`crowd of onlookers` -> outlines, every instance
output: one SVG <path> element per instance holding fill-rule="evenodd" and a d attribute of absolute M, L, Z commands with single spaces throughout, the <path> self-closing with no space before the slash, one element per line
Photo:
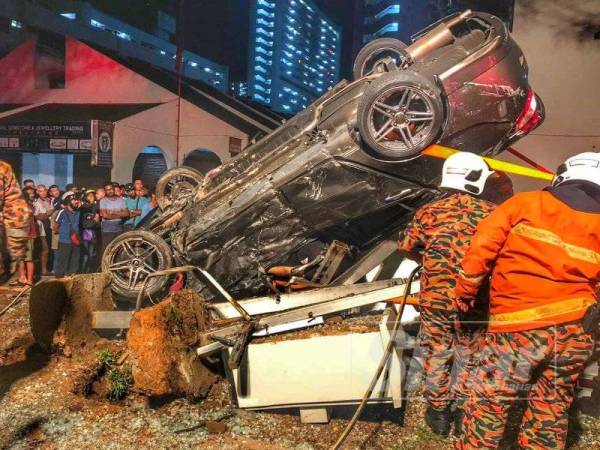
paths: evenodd
<path fill-rule="evenodd" d="M 22 192 L 31 211 L 24 256 L 18 263 L 18 277 L 9 283 L 18 287 L 31 285 L 39 276 L 52 276 L 61 277 L 67 274 L 96 272 L 99 268 L 102 254 L 111 241 L 124 232 L 135 228 L 146 215 L 156 207 L 156 200 L 140 179 L 126 185 L 108 181 L 103 187 L 92 189 L 81 188 L 73 184 L 67 184 L 62 192 L 58 185 L 45 186 L 27 178 L 23 183 Z"/>

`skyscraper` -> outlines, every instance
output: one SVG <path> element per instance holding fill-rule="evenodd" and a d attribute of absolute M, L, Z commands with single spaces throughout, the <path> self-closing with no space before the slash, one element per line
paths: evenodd
<path fill-rule="evenodd" d="M 363 28 L 363 44 L 382 37 L 393 37 L 401 40 L 407 44 L 411 42 L 411 36 L 430 24 L 452 13 L 469 9 L 491 13 L 501 18 L 511 29 L 514 6 L 514 0 L 362 0 Z"/>
<path fill-rule="evenodd" d="M 363 44 L 378 38 L 387 37 L 392 37 L 397 38 L 409 44 L 411 35 L 431 22 L 429 11 L 432 2 L 421 0 L 364 0 L 363 14 L 364 18 L 363 27 Z"/>
<path fill-rule="evenodd" d="M 377 0 L 365 0 L 365 6 L 364 29 L 365 27 L 364 41 L 367 42 L 373 39 L 390 36 L 396 36 L 399 30 L 400 18 L 400 1 L 391 3 Z"/>
<path fill-rule="evenodd" d="M 341 29 L 324 14 L 312 0 L 257 0 L 251 5 L 250 18 L 250 39 L 248 74 L 248 94 L 251 99 L 266 105 L 275 111 L 287 114 L 292 114 L 305 108 L 314 100 L 320 96 L 339 79 L 341 44 Z"/>

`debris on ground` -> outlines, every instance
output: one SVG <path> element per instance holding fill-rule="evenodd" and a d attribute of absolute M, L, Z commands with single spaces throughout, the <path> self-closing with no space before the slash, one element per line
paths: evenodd
<path fill-rule="evenodd" d="M 318 450 L 330 448 L 345 426 L 355 407 L 334 407 L 330 424 L 302 424 L 297 409 L 257 412 L 237 409 L 231 399 L 229 383 L 222 378 L 213 384 L 205 399 L 149 397 L 133 391 L 121 400 L 108 399 L 108 391 L 103 385 L 107 374 L 97 377 L 99 364 L 122 365 L 131 364 L 124 341 L 97 339 L 94 345 L 86 345 L 87 352 L 77 351 L 67 358 L 58 347 L 52 355 L 35 344 L 29 330 L 28 301 L 24 300 L 0 319 L 0 355 L 9 355 L 0 358 L 0 447 L 13 449 L 36 448 L 60 449 L 73 448 L 123 449 L 135 447 L 156 448 L 176 448 L 282 450 Z M 388 405 L 369 405 L 347 442 L 347 449 L 444 450 L 454 447 L 454 438 L 441 439 L 430 433 L 423 421 L 424 405 L 421 398 L 414 396 L 403 409 L 397 410 Z M 600 450 L 600 419 L 581 417 L 581 430 L 573 450 Z M 13 296 L 0 294 L 0 307 L 7 305 Z M 21 337 L 17 339 L 7 339 L 13 334 Z"/>

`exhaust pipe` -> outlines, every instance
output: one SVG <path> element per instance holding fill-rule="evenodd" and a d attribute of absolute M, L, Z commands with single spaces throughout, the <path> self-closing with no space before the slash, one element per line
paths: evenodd
<path fill-rule="evenodd" d="M 464 21 L 473 14 L 471 10 L 467 10 L 446 22 L 442 22 L 407 48 L 406 50 L 413 62 L 421 60 L 426 56 L 435 50 L 442 47 L 453 43 L 455 39 L 450 28 Z"/>

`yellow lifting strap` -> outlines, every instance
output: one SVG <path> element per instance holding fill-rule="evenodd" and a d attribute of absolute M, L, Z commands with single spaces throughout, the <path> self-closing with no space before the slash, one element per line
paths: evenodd
<path fill-rule="evenodd" d="M 554 175 L 540 170 L 519 165 L 487 157 L 484 157 L 484 159 L 492 169 L 504 172 L 527 177 L 539 179 L 547 181 L 552 181 Z M 444 159 L 459 151 L 451 148 L 438 145 L 431 145 L 424 150 L 422 154 L 429 156 Z"/>
<path fill-rule="evenodd" d="M 556 302 L 536 307 L 508 313 L 503 313 L 490 315 L 489 320 L 491 323 L 496 322 L 502 325 L 513 325 L 523 323 L 542 321 L 546 321 L 551 318 L 586 310 L 590 306 L 596 303 L 596 300 L 591 298 L 573 298 Z"/>

